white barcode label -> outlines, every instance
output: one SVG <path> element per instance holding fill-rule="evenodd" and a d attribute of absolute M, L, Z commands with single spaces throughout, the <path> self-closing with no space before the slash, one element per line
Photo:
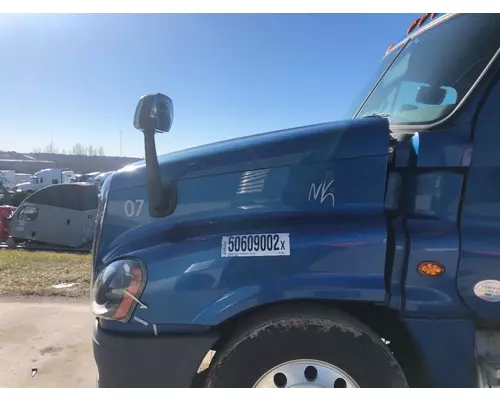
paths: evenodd
<path fill-rule="evenodd" d="M 245 235 L 223 236 L 221 244 L 221 257 L 245 257 L 268 256 L 290 256 L 290 233 L 273 233 L 271 234 L 253 234 Z"/>

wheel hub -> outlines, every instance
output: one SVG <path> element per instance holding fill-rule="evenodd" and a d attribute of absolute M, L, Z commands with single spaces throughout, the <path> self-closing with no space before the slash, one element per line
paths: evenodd
<path fill-rule="evenodd" d="M 255 384 L 253 388 L 359 388 L 359 386 L 351 376 L 341 369 L 329 363 L 317 360 L 305 359 L 289 361 L 272 368 L 260 377 Z"/>

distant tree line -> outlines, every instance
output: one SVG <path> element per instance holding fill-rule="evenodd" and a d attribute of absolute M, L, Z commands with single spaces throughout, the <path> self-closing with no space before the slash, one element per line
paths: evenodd
<path fill-rule="evenodd" d="M 70 150 L 63 149 L 60 151 L 52 142 L 43 148 L 36 148 L 32 150 L 32 154 L 43 154 L 41 153 L 50 154 L 63 154 L 72 155 L 95 156 L 105 156 L 104 150 L 102 146 L 98 147 L 95 147 L 91 145 L 84 145 L 80 143 L 76 143 Z"/>

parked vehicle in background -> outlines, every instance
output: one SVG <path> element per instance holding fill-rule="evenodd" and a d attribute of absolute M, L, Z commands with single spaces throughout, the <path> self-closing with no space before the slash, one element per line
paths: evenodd
<path fill-rule="evenodd" d="M 15 180 L 16 184 L 29 181 L 32 179 L 33 175 L 31 174 L 24 173 L 20 173 L 16 172 L 15 175 Z"/>
<path fill-rule="evenodd" d="M 79 249 L 86 247 L 90 250 L 92 242 L 98 199 L 98 190 L 96 186 L 83 183 L 77 184 L 61 184 L 48 186 L 38 190 L 26 198 L 17 209 L 10 221 L 9 236 L 9 243 L 12 247 L 21 243 L 28 243 L 30 247 L 46 245 Z"/>
<path fill-rule="evenodd" d="M 94 177 L 98 176 L 101 173 L 99 172 L 91 172 L 93 173 L 81 174 L 75 174 L 74 178 L 71 181 L 71 182 L 76 183 L 83 182 L 87 183 L 91 183 Z"/>
<path fill-rule="evenodd" d="M 71 183 L 75 175 L 74 171 L 70 170 L 63 170 L 62 173 L 62 183 Z"/>
<path fill-rule="evenodd" d="M 41 189 L 40 188 L 52 185 L 61 184 L 63 181 L 63 170 L 58 168 L 56 169 L 47 169 L 39 171 L 34 174 L 34 182 L 36 186 L 35 190 Z"/>
<path fill-rule="evenodd" d="M 94 184 L 94 180 L 102 173 L 99 172 L 94 172 L 86 175 L 86 180 L 85 182 L 92 184 Z"/>
<path fill-rule="evenodd" d="M 20 205 L 23 200 L 33 192 L 10 189 L 3 188 L 0 183 L 0 205 L 7 205 L 16 207 Z"/>
<path fill-rule="evenodd" d="M 73 177 L 71 179 L 70 183 L 76 183 L 81 182 L 81 178 L 82 174 L 75 173 Z"/>
<path fill-rule="evenodd" d="M 26 191 L 32 192 L 36 190 L 37 185 L 32 181 L 30 182 L 23 182 L 15 185 L 13 189 L 17 191 Z"/>
<path fill-rule="evenodd" d="M 4 241 L 8 238 L 9 234 L 9 220 L 14 212 L 16 208 L 11 206 L 5 205 L 0 205 L 0 241 Z"/>
<path fill-rule="evenodd" d="M 23 182 L 15 185 L 14 189 L 24 191 L 28 191 L 33 192 L 44 187 L 48 186 L 62 183 L 64 174 L 62 169 L 45 169 L 37 172 L 32 176 L 31 181 L 27 182 Z M 68 171 L 72 177 L 73 171 Z"/>
<path fill-rule="evenodd" d="M 0 205 L 5 204 L 4 202 L 7 197 L 9 196 L 9 190 L 3 186 L 3 185 L 0 181 Z"/>
<path fill-rule="evenodd" d="M 19 183 L 27 181 L 31 181 L 32 174 L 17 173 L 13 170 L 0 170 L 0 182 L 5 188 L 10 189 L 14 188 Z"/>
<path fill-rule="evenodd" d="M 107 172 L 101 173 L 94 178 L 91 183 L 101 188 L 106 178 L 111 175 L 114 171 L 109 171 Z"/>
<path fill-rule="evenodd" d="M 100 387 L 326 387 L 500 387 L 500 14 L 426 14 L 414 22 L 401 42 L 389 47 L 372 81 L 346 120 L 257 135 L 202 146 L 157 157 L 154 134 L 171 130 L 174 107 L 170 98 L 159 93 L 142 97 L 137 107 L 133 125 L 144 133 L 146 159 L 116 172 L 105 181 L 101 193 L 93 250 L 92 309 L 96 317 L 93 343 Z M 216 352 L 206 372 L 198 374 L 202 361 L 209 352 Z"/>
<path fill-rule="evenodd" d="M 16 184 L 15 171 L 11 170 L 1 170 L 0 173 L 0 183 L 4 188 L 9 189 L 13 188 Z"/>
<path fill-rule="evenodd" d="M 24 199 L 29 193 L 18 190 L 5 188 L 0 181 L 0 205 L 11 206 L 17 207 Z"/>

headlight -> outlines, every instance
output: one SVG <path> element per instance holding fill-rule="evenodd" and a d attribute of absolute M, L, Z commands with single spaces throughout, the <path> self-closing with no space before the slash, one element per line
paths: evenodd
<path fill-rule="evenodd" d="M 93 287 L 92 300 L 92 311 L 97 317 L 125 322 L 129 320 L 144 289 L 146 281 L 146 269 L 140 260 L 134 259 L 124 259 L 115 261 L 106 266 L 99 274 L 96 279 Z"/>

